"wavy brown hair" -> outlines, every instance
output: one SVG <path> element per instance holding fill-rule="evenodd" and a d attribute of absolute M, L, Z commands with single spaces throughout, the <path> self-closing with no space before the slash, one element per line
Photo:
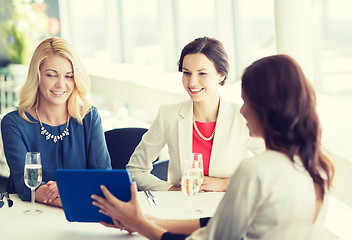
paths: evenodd
<path fill-rule="evenodd" d="M 316 98 L 314 89 L 295 60 L 287 55 L 275 55 L 259 59 L 245 69 L 242 79 L 242 91 L 248 103 L 256 113 L 261 123 L 262 128 L 267 149 L 275 150 L 286 154 L 293 163 L 295 155 L 300 157 L 306 170 L 308 171 L 314 182 L 319 187 L 322 199 L 325 193 L 325 185 L 329 189 L 331 185 L 334 172 L 334 166 L 328 157 L 322 152 L 321 145 L 321 128 L 319 119 L 316 110 Z"/>

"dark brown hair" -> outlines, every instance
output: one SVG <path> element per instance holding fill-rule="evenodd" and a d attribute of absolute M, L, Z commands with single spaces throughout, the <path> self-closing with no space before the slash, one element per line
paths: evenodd
<path fill-rule="evenodd" d="M 182 73 L 183 64 L 183 60 L 186 55 L 190 54 L 201 53 L 205 55 L 209 60 L 213 62 L 217 72 L 222 75 L 225 76 L 224 80 L 220 82 L 220 85 L 224 85 L 226 79 L 228 75 L 229 68 L 228 57 L 226 52 L 221 42 L 213 38 L 203 37 L 202 38 L 198 38 L 189 43 L 183 48 L 178 64 L 178 71 Z"/>
<path fill-rule="evenodd" d="M 261 123 L 263 129 L 264 137 L 267 149 L 279 151 L 288 155 L 292 162 L 295 155 L 300 157 L 306 170 L 308 171 L 315 184 L 318 185 L 323 198 L 325 191 L 325 186 L 330 187 L 334 173 L 334 169 L 333 165 L 327 156 L 322 153 L 321 146 L 321 128 L 318 116 L 316 110 L 316 98 L 314 90 L 312 86 L 305 76 L 301 68 L 294 59 L 286 55 L 274 55 L 257 60 L 246 69 L 242 77 L 242 91 L 248 103 L 256 113 Z"/>

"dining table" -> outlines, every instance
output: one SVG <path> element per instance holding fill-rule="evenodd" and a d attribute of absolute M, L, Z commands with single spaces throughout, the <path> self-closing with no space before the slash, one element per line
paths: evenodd
<path fill-rule="evenodd" d="M 27 215 L 23 212 L 31 208 L 31 202 L 22 201 L 17 194 L 10 194 L 9 197 L 13 200 L 13 204 L 10 208 L 5 197 L 4 203 L 0 209 L 0 238 L 5 240 L 15 240 L 32 239 L 39 240 L 43 239 L 48 240 L 84 240 L 97 239 L 101 240 L 118 239 L 147 239 L 137 233 L 130 234 L 126 231 L 122 231 L 118 229 L 105 227 L 99 223 L 70 222 L 66 220 L 65 214 L 62 208 L 55 207 L 40 203 L 35 204 L 36 208 L 43 211 L 38 215 Z M 191 198 L 191 208 L 199 211 L 189 211 L 187 205 L 187 197 L 180 191 L 171 192 L 165 191 L 152 191 L 158 203 L 154 205 L 147 197 L 146 193 L 141 190 L 138 194 L 138 204 L 144 213 L 156 217 L 167 219 L 188 219 L 214 216 L 217 207 L 225 193 L 213 192 L 208 192 L 198 193 Z M 352 209 L 334 197 L 331 197 L 329 201 L 327 216 L 325 223 L 326 240 L 352 240 Z"/>
<path fill-rule="evenodd" d="M 29 240 L 33 239 L 38 240 L 42 239 L 49 240 L 84 240 L 97 239 L 101 240 L 116 239 L 127 239 L 132 240 L 147 239 L 137 233 L 130 234 L 126 231 L 122 231 L 118 229 L 105 227 L 99 223 L 70 222 L 66 220 L 65 214 L 62 208 L 52 206 L 40 203 L 35 203 L 36 208 L 43 212 L 37 215 L 27 215 L 23 212 L 31 208 L 31 202 L 23 201 L 19 198 L 17 194 L 10 194 L 13 204 L 10 208 L 4 197 L 4 204 L 0 209 L 0 238 L 5 240 Z M 181 191 L 175 192 L 152 192 L 158 201 L 158 205 L 150 204 L 145 193 L 141 191 L 138 194 L 138 203 L 144 213 L 152 216 L 169 219 L 186 219 L 212 216 L 216 209 L 224 194 L 212 192 L 204 193 L 198 193 L 191 198 L 191 207 L 197 208 L 198 212 L 187 211 L 187 198 Z"/>

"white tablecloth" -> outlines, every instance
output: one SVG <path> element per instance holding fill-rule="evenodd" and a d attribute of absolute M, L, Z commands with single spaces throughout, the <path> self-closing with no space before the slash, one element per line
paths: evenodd
<path fill-rule="evenodd" d="M 86 223 L 68 222 L 62 209 L 38 203 L 36 203 L 36 207 L 44 212 L 41 215 L 29 216 L 22 213 L 31 207 L 31 203 L 21 201 L 17 195 L 9 195 L 14 202 L 13 207 L 9 208 L 4 197 L 5 205 L 0 210 L 0 238 L 5 240 L 18 240 L 29 239 L 38 240 L 42 239 L 49 240 L 84 240 L 97 239 L 101 240 L 110 239 L 146 239 L 142 236 L 137 234 L 130 235 L 125 231 L 105 227 L 97 223 Z M 190 213 L 186 211 L 187 203 L 187 198 L 180 192 L 153 192 L 160 202 L 159 206 L 151 206 L 147 200 L 144 192 L 139 192 L 138 195 L 140 206 L 145 213 L 161 218 L 174 219 L 186 219 L 213 216 L 216 209 L 224 194 L 225 193 L 199 193 L 194 196 L 191 201 L 193 207 L 203 211 L 199 213 Z M 352 239 L 352 209 L 335 198 L 331 198 L 329 205 L 327 217 L 325 225 L 329 239 L 336 240 L 348 240 Z"/>
<path fill-rule="evenodd" d="M 97 239 L 101 240 L 108 239 L 146 239 L 142 236 L 137 234 L 129 235 L 127 232 L 105 227 L 98 223 L 86 223 L 68 222 L 65 217 L 64 211 L 60 208 L 50 206 L 38 203 L 36 203 L 36 208 L 42 210 L 43 214 L 31 216 L 22 213 L 26 210 L 31 208 L 31 203 L 21 201 L 17 195 L 9 195 L 14 202 L 14 204 L 10 209 L 4 197 L 5 204 L 0 210 L 0 238 L 6 240 L 40 239 L 51 240 L 82 240 Z M 204 209 L 202 213 L 190 214 L 186 212 L 186 197 L 180 192 L 153 192 L 159 199 L 161 203 L 157 206 L 150 206 L 143 192 L 139 192 L 139 202 L 141 207 L 146 214 L 150 214 L 158 217 L 179 219 L 182 218 L 197 218 L 205 216 L 211 216 L 216 208 L 223 195 L 222 193 L 199 193 L 192 199 L 192 203 L 199 208 Z"/>
<path fill-rule="evenodd" d="M 189 219 L 205 217 L 213 216 L 216 209 L 222 198 L 225 193 L 208 192 L 210 193 L 197 193 L 195 196 L 191 197 L 191 208 L 200 210 L 202 211 L 194 212 L 187 211 L 187 197 L 181 192 L 177 191 L 165 192 L 162 191 L 158 192 L 152 192 L 160 201 L 159 205 L 155 206 L 151 206 L 147 200 L 142 192 L 139 193 L 139 202 L 141 207 L 146 214 L 154 215 L 153 216 L 166 219 Z"/>

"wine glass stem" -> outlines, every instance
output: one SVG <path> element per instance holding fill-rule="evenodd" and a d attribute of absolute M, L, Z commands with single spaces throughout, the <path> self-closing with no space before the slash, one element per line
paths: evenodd
<path fill-rule="evenodd" d="M 191 196 L 188 196 L 187 201 L 187 209 L 190 210 L 191 210 Z"/>
<path fill-rule="evenodd" d="M 35 207 L 35 189 L 33 188 L 31 188 L 31 198 L 32 208 L 34 211 Z"/>

